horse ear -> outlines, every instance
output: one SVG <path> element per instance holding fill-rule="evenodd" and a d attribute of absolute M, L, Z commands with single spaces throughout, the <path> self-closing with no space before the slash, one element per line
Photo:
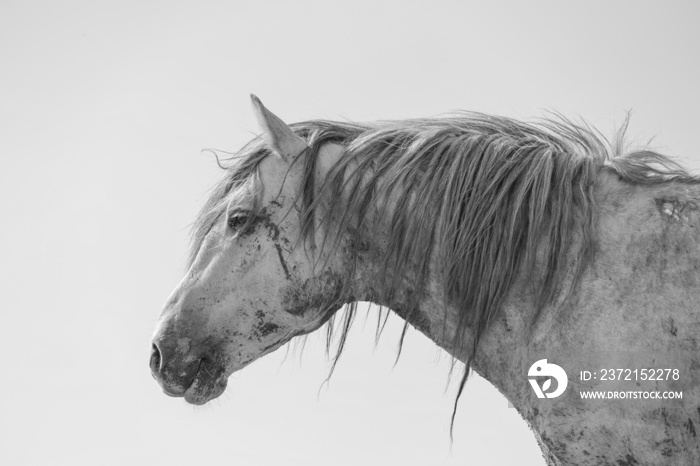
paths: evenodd
<path fill-rule="evenodd" d="M 255 114 L 259 124 L 263 132 L 262 137 L 275 154 L 287 162 L 291 162 L 295 156 L 308 147 L 306 143 L 301 137 L 297 136 L 289 126 L 265 107 L 257 96 L 251 94 L 251 98 Z"/>

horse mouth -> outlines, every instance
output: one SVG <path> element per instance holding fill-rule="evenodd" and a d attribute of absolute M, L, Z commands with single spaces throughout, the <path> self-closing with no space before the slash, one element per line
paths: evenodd
<path fill-rule="evenodd" d="M 173 397 L 182 397 L 189 403 L 195 405 L 202 405 L 219 396 L 225 391 L 227 384 L 227 377 L 223 368 L 215 366 L 214 364 L 203 359 L 200 361 L 196 371 L 191 381 L 184 390 L 175 386 L 170 386 L 166 383 L 161 383 L 161 388 L 166 395 Z"/>
<path fill-rule="evenodd" d="M 202 405 L 219 396 L 225 391 L 227 384 L 227 378 L 223 368 L 217 367 L 212 363 L 202 359 L 191 383 L 181 396 L 183 396 L 186 402 L 195 405 Z"/>

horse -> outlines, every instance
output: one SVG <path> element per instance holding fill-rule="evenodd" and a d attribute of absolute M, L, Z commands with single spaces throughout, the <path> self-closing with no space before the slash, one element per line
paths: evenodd
<path fill-rule="evenodd" d="M 700 372 L 700 179 L 672 159 L 649 149 L 627 150 L 624 139 L 627 122 L 610 142 L 586 122 L 574 122 L 558 114 L 530 122 L 471 112 L 436 118 L 358 123 L 317 120 L 288 125 L 251 95 L 261 134 L 228 160 L 224 175 L 195 221 L 188 270 L 164 306 L 152 340 L 150 369 L 164 392 L 198 406 L 223 394 L 229 375 L 297 337 L 328 325 L 329 338 L 339 331 L 338 358 L 360 301 L 376 303 L 382 312 L 394 312 L 465 366 L 459 393 L 472 369 L 498 388 L 530 426 L 549 465 L 699 464 Z"/>

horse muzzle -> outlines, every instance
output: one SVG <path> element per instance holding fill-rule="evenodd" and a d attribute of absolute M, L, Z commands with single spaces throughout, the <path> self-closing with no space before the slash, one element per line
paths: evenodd
<path fill-rule="evenodd" d="M 189 404 L 201 405 L 221 395 L 225 390 L 227 383 L 227 378 L 224 367 L 217 364 L 210 358 L 193 356 L 189 350 L 189 339 L 185 338 L 175 339 L 176 344 L 169 344 L 165 338 L 154 338 L 152 345 L 150 359 L 150 367 L 152 375 L 159 384 L 166 395 L 174 397 L 184 397 Z"/>

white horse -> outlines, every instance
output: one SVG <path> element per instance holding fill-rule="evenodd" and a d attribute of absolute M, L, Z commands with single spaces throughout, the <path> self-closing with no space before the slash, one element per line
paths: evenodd
<path fill-rule="evenodd" d="M 264 132 L 236 155 L 197 220 L 189 270 L 165 305 L 153 338 L 151 371 L 166 393 L 199 405 L 221 395 L 231 374 L 296 337 L 319 329 L 343 304 L 349 304 L 342 324 L 341 349 L 358 301 L 370 301 L 396 313 L 467 366 L 460 390 L 471 366 L 499 389 L 531 426 L 549 464 L 700 465 L 700 271 L 700 181 L 668 158 L 650 151 L 622 153 L 620 139 L 611 147 L 590 128 L 558 118 L 533 124 L 473 113 L 450 118 L 357 124 L 317 121 L 288 126 L 253 97 L 254 109 Z"/>

